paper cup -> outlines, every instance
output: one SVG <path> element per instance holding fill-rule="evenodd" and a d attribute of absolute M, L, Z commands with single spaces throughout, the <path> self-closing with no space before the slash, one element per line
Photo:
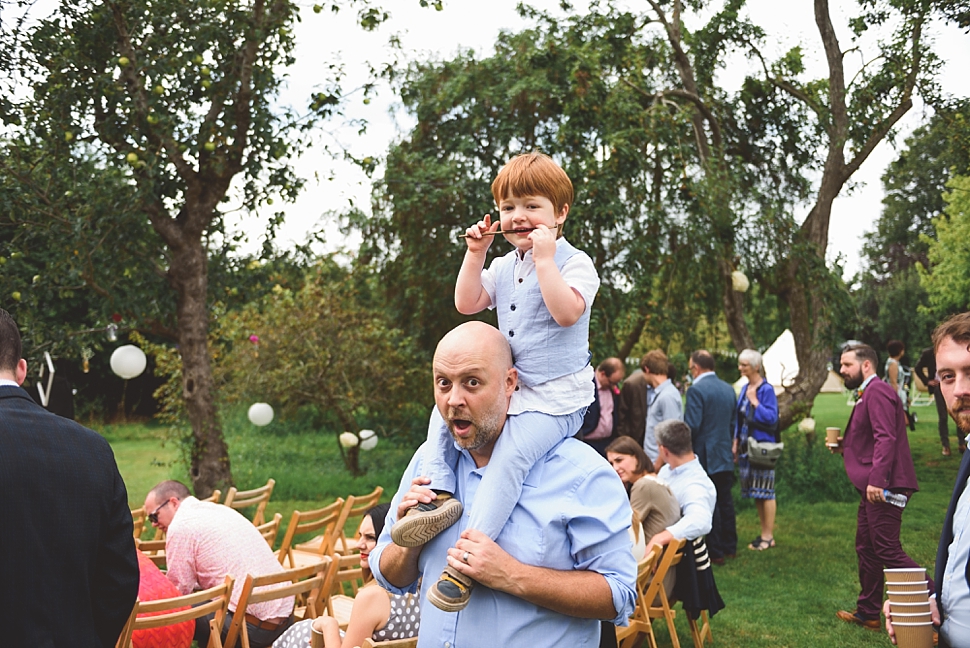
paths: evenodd
<path fill-rule="evenodd" d="M 887 589 L 897 592 L 920 592 L 924 590 L 928 590 L 928 581 L 924 580 L 910 583 L 887 583 Z"/>
<path fill-rule="evenodd" d="M 891 603 L 916 603 L 927 602 L 929 597 L 929 591 L 915 592 L 904 592 L 902 593 L 891 591 L 888 592 L 888 596 Z"/>
<path fill-rule="evenodd" d="M 894 622 L 905 623 L 929 623 L 932 621 L 930 612 L 920 613 L 899 613 L 891 611 L 891 617 Z"/>
<path fill-rule="evenodd" d="M 838 438 L 841 432 L 840 428 L 834 427 L 826 427 L 826 443 L 833 446 L 838 445 Z"/>
<path fill-rule="evenodd" d="M 884 570 L 885 580 L 890 583 L 906 583 L 924 581 L 927 579 L 925 568 L 888 568 Z"/>
<path fill-rule="evenodd" d="M 311 626 L 311 633 L 310 644 L 311 648 L 325 648 L 324 635 L 319 631 Z"/>
<path fill-rule="evenodd" d="M 932 648 L 933 644 L 933 628 L 931 623 L 910 623 L 900 622 L 898 623 L 894 621 L 892 625 L 895 633 L 898 648 Z"/>
<path fill-rule="evenodd" d="M 899 614 L 907 614 L 930 613 L 930 605 L 929 601 L 913 603 L 901 603 L 890 600 L 890 610 L 893 615 Z"/>

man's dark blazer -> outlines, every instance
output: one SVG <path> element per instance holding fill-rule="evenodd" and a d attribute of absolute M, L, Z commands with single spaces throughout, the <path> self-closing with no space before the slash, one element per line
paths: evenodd
<path fill-rule="evenodd" d="M 113 647 L 132 609 L 138 591 L 139 571 L 132 534 L 133 526 L 125 487 L 109 445 L 100 435 L 77 424 L 45 411 L 20 387 L 0 386 L 0 625 L 3 645 L 41 647 Z"/>
<path fill-rule="evenodd" d="M 917 482 L 906 431 L 906 419 L 902 404 L 897 394 L 889 384 L 875 376 L 868 384 L 851 412 L 844 436 L 844 458 L 847 475 L 854 486 L 864 495 L 868 485 L 886 489 L 899 489 L 918 490 Z"/>
<path fill-rule="evenodd" d="M 638 370 L 633 373 L 623 382 L 618 401 L 618 413 L 614 430 L 617 436 L 628 436 L 636 440 L 641 447 L 643 446 L 646 425 L 647 405 L 647 384 L 646 375 L 642 370 Z"/>
<path fill-rule="evenodd" d="M 594 431 L 599 422 L 601 410 L 599 399 L 599 385 L 594 375 L 593 384 L 593 401 L 588 407 L 586 412 L 580 429 L 577 435 L 577 439 L 584 439 L 585 435 Z M 614 390 L 611 390 L 613 395 L 613 401 L 614 405 L 612 426 L 610 438 L 614 438 L 616 435 L 618 416 L 618 396 Z"/>
<path fill-rule="evenodd" d="M 684 421 L 691 429 L 693 451 L 709 475 L 734 471 L 732 445 L 736 398 L 733 387 L 712 373 L 709 376 L 695 382 L 687 391 Z"/>
<path fill-rule="evenodd" d="M 964 453 L 941 534 L 936 560 L 935 581 L 938 585 L 937 594 L 940 611 L 943 612 L 940 596 L 940 589 L 944 581 L 944 572 L 948 556 L 948 550 L 954 536 L 953 523 L 953 518 L 958 501 L 963 492 L 970 477 L 970 451 Z M 970 561 L 965 567 L 965 575 L 970 585 Z"/>

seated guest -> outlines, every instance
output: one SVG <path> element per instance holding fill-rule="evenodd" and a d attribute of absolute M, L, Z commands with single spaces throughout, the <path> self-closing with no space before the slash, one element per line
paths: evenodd
<path fill-rule="evenodd" d="M 258 577 L 285 571 L 262 536 L 252 523 L 232 508 L 209 502 L 202 502 L 190 495 L 188 488 L 178 481 L 165 481 L 154 487 L 146 497 L 144 505 L 152 525 L 166 532 L 166 552 L 167 576 L 183 596 L 199 589 L 207 589 L 223 583 L 227 574 L 235 580 L 222 635 L 225 640 L 247 573 Z M 252 648 L 267 648 L 292 622 L 293 596 L 250 605 L 245 614 L 249 640 Z M 215 615 L 209 615 L 196 621 L 195 639 L 202 647 L 209 641 L 209 620 Z"/>
<path fill-rule="evenodd" d="M 337 619 L 327 616 L 302 621 L 293 625 L 273 644 L 274 648 L 304 648 L 310 643 L 311 627 L 323 635 L 325 648 L 350 648 L 361 645 L 366 637 L 376 642 L 415 637 L 418 633 L 420 593 L 400 595 L 390 593 L 378 586 L 374 580 L 368 562 L 369 554 L 373 550 L 382 531 L 390 503 L 384 503 L 374 507 L 365 514 L 360 526 L 357 547 L 360 552 L 360 565 L 363 571 L 364 586 L 356 595 L 346 633 L 342 635 Z"/>
<path fill-rule="evenodd" d="M 636 532 L 634 552 L 639 561 L 643 556 L 643 551 L 638 553 L 636 549 L 640 539 L 650 539 L 679 520 L 681 516 L 680 506 L 669 486 L 652 473 L 653 465 L 639 443 L 633 438 L 624 436 L 616 439 L 606 449 L 607 458 L 628 490 L 634 518 L 633 526 Z M 664 584 L 668 592 L 673 590 L 676 574 L 672 569 L 664 578 Z"/>
<path fill-rule="evenodd" d="M 653 536 L 647 543 L 648 548 L 654 544 L 666 545 L 673 539 L 693 540 L 709 533 L 712 527 L 713 512 L 716 500 L 716 488 L 692 450 L 690 427 L 680 420 L 666 420 L 656 426 L 655 432 L 659 455 L 665 464 L 658 474 L 659 479 L 668 485 L 680 504 L 682 518 Z"/>

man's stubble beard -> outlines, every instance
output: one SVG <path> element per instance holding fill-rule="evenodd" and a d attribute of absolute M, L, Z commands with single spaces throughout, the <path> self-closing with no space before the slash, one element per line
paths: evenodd
<path fill-rule="evenodd" d="M 954 421 L 959 431 L 965 435 L 970 433 L 970 411 L 957 412 L 958 409 L 963 408 L 970 407 L 970 398 L 964 398 L 962 397 L 955 400 L 952 405 L 948 403 L 948 412 L 950 416 Z"/>
<path fill-rule="evenodd" d="M 500 392 L 494 406 L 479 416 L 478 420 L 471 419 L 464 415 L 468 411 L 461 408 L 450 408 L 446 420 L 450 432 L 457 445 L 469 451 L 476 451 L 496 439 L 501 430 L 503 416 L 507 411 L 507 404 L 504 393 Z M 463 439 L 455 434 L 452 421 L 457 418 L 470 421 L 475 428 L 475 433 L 471 438 Z"/>

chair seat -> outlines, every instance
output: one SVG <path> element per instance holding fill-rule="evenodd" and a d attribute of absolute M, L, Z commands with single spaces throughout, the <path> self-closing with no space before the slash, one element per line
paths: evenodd
<path fill-rule="evenodd" d="M 342 630 L 346 630 L 349 623 L 352 609 L 354 603 L 354 599 L 345 595 L 340 594 L 331 596 L 331 604 L 334 618 L 338 620 L 339 625 Z"/>
<path fill-rule="evenodd" d="M 300 543 L 294 546 L 295 550 L 319 554 L 320 547 L 324 539 L 324 535 L 319 535 L 306 542 Z"/>
<path fill-rule="evenodd" d="M 300 551 L 302 550 L 294 549 L 290 552 L 294 564 L 287 567 L 292 568 L 303 567 L 320 561 L 322 557 L 318 552 Z M 279 558 L 279 551 L 273 553 Z"/>

